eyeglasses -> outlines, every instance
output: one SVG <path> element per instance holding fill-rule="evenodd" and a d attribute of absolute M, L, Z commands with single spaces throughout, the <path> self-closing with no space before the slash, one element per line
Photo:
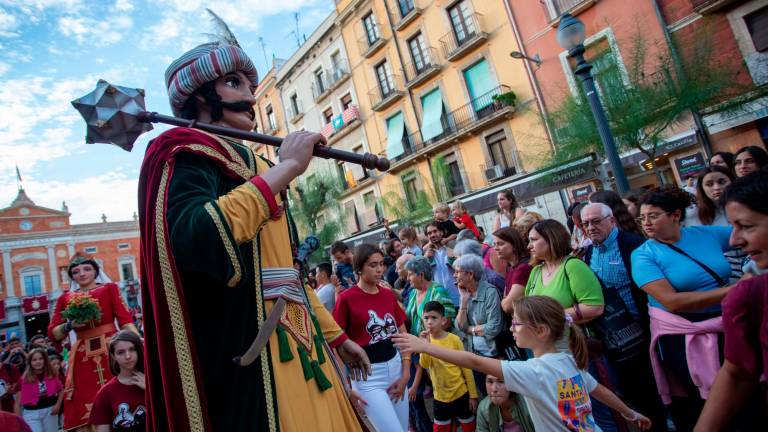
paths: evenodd
<path fill-rule="evenodd" d="M 513 321 L 511 321 L 510 324 L 510 330 L 513 330 L 514 327 L 523 326 L 530 326 L 529 324 L 521 322 Z"/>
<path fill-rule="evenodd" d="M 644 215 L 639 216 L 636 220 L 639 224 L 643 224 L 646 220 L 652 223 L 659 219 L 662 215 L 669 214 L 668 212 L 664 212 L 660 213 L 651 213 Z"/>
<path fill-rule="evenodd" d="M 597 219 L 589 220 L 582 221 L 582 225 L 587 228 L 591 225 L 592 226 L 596 226 L 602 222 L 610 217 L 611 216 L 607 216 L 602 218 Z"/>

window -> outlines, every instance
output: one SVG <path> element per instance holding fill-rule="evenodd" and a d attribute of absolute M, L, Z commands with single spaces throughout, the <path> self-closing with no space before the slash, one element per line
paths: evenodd
<path fill-rule="evenodd" d="M 350 93 L 348 93 L 341 97 L 341 99 L 342 111 L 346 111 L 350 106 L 352 103 L 352 98 Z"/>
<path fill-rule="evenodd" d="M 376 75 L 379 86 L 381 93 L 382 99 L 386 98 L 386 97 L 392 93 L 394 89 L 393 78 L 391 74 L 391 70 L 389 65 L 386 60 L 379 64 L 375 67 Z"/>
<path fill-rule="evenodd" d="M 321 94 L 325 91 L 324 72 L 322 69 L 318 69 L 314 72 L 315 78 L 315 83 L 317 90 L 317 95 Z"/>
<path fill-rule="evenodd" d="M 119 243 L 117 246 L 118 250 L 125 250 L 130 249 L 130 243 Z"/>
<path fill-rule="evenodd" d="M 459 164 L 455 154 L 450 154 L 445 157 L 445 161 L 447 166 L 450 183 L 449 187 L 451 196 L 454 196 L 462 194 L 465 192 Z"/>
<path fill-rule="evenodd" d="M 394 159 L 402 155 L 406 152 L 406 148 L 407 143 L 405 139 L 406 134 L 402 110 L 386 120 L 387 132 L 387 145 L 386 152 L 389 159 Z"/>
<path fill-rule="evenodd" d="M 456 38 L 457 45 L 461 45 L 475 35 L 476 31 L 476 27 L 467 0 L 462 0 L 447 10 L 450 18 L 452 29 Z"/>
<path fill-rule="evenodd" d="M 349 186 L 347 183 L 346 177 L 346 173 L 345 169 L 344 162 L 340 161 L 337 161 L 336 166 L 337 174 L 340 180 L 345 187 L 344 189 Z"/>
<path fill-rule="evenodd" d="M 336 51 L 331 56 L 331 60 L 333 67 L 334 79 L 337 80 L 339 79 L 342 73 L 346 72 L 344 69 L 344 64 L 341 58 L 340 52 Z"/>
<path fill-rule="evenodd" d="M 497 89 L 497 84 L 494 76 L 492 75 L 488 61 L 483 59 L 470 67 L 463 72 L 468 92 L 471 99 L 474 110 L 478 112 L 489 105 L 493 102 L 491 93 Z"/>
<path fill-rule="evenodd" d="M 442 136 L 447 129 L 447 122 L 442 97 L 441 89 L 437 88 L 421 98 L 422 114 L 422 126 L 421 128 L 422 138 L 425 143 L 434 138 Z"/>
<path fill-rule="evenodd" d="M 414 9 L 414 5 L 413 0 L 397 0 L 397 4 L 399 12 L 401 17 L 405 17 L 406 16 Z"/>
<path fill-rule="evenodd" d="M 89 246 L 91 247 L 86 247 L 84 248 L 84 252 L 88 254 L 94 254 L 98 252 L 98 248 L 93 246 Z"/>
<path fill-rule="evenodd" d="M 423 35 L 420 31 L 417 35 L 408 40 L 408 45 L 413 62 L 415 74 L 418 75 L 431 63 L 427 52 L 426 43 Z"/>
<path fill-rule="evenodd" d="M 375 15 L 371 12 L 363 18 L 363 24 L 367 39 L 369 45 L 373 45 L 380 37 L 379 31 L 375 21 Z"/>
<path fill-rule="evenodd" d="M 121 280 L 134 280 L 135 278 L 134 267 L 133 262 L 125 261 L 121 261 L 120 264 Z"/>
<path fill-rule="evenodd" d="M 266 113 L 269 125 L 269 130 L 273 131 L 277 129 L 277 122 L 275 114 L 271 105 L 266 106 Z"/>
<path fill-rule="evenodd" d="M 506 136 L 503 130 L 492 134 L 486 137 L 487 144 L 492 166 L 499 166 L 503 169 L 510 168 L 511 165 L 509 160 L 507 147 L 508 147 Z"/>
<path fill-rule="evenodd" d="M 68 266 L 63 266 L 58 268 L 59 272 L 60 285 L 59 283 L 59 285 L 63 287 L 70 284 L 70 281 L 68 273 Z"/>
<path fill-rule="evenodd" d="M 376 205 L 375 192 L 371 191 L 366 193 L 363 196 L 363 201 L 367 209 L 368 208 L 372 208 Z"/>
<path fill-rule="evenodd" d="M 368 171 L 359 164 L 353 164 L 351 168 L 354 174 L 356 180 L 360 180 L 365 179 L 369 177 Z M 362 144 L 353 148 L 353 152 L 358 154 L 362 154 L 364 153 Z"/>
<path fill-rule="evenodd" d="M 751 37 L 756 50 L 759 52 L 764 52 L 768 51 L 768 5 L 761 8 L 743 17 Z"/>
<path fill-rule="evenodd" d="M 344 204 L 346 214 L 347 222 L 347 229 L 349 233 L 354 233 L 359 231 L 359 226 L 356 207 L 354 201 L 349 201 Z"/>
<path fill-rule="evenodd" d="M 42 268 L 36 267 L 34 268 L 23 269 L 20 273 L 20 277 L 22 284 L 24 296 L 28 296 L 39 295 L 43 293 L 43 273 Z"/>
<path fill-rule="evenodd" d="M 417 178 L 416 178 L 415 174 L 410 174 L 403 177 L 403 184 L 405 192 L 406 200 L 409 207 L 413 208 L 416 206 L 418 198 Z"/>
<path fill-rule="evenodd" d="M 332 107 L 330 107 L 323 111 L 323 114 L 324 124 L 328 124 L 332 122 L 333 116 L 333 111 Z"/>
<path fill-rule="evenodd" d="M 300 112 L 298 104 L 297 94 L 295 93 L 290 96 L 290 104 L 292 111 L 293 117 L 297 116 Z"/>

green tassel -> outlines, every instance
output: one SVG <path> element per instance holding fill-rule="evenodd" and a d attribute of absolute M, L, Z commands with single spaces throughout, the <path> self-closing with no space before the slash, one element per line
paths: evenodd
<path fill-rule="evenodd" d="M 312 315 L 313 324 L 315 328 L 315 332 L 314 341 L 316 348 L 318 363 L 322 365 L 326 361 L 323 347 L 324 343 L 324 338 L 323 338 L 319 323 L 316 317 Z"/>
<path fill-rule="evenodd" d="M 279 358 L 282 363 L 290 361 L 294 358 L 293 354 L 291 351 L 286 331 L 282 326 L 277 326 L 276 332 L 278 336 Z"/>
<path fill-rule="evenodd" d="M 319 364 L 324 364 L 326 360 L 325 361 L 324 349 L 323 347 L 324 341 L 321 335 L 315 335 L 314 338 L 315 347 L 316 347 L 317 360 Z"/>
<path fill-rule="evenodd" d="M 319 362 L 314 360 L 310 363 L 315 376 L 315 380 L 317 385 L 321 392 L 326 390 L 332 387 L 332 385 L 320 367 Z"/>
<path fill-rule="evenodd" d="M 298 349 L 299 356 L 305 380 L 307 381 L 311 380 L 314 376 L 310 360 L 308 354 L 306 350 L 303 346 L 299 346 Z"/>

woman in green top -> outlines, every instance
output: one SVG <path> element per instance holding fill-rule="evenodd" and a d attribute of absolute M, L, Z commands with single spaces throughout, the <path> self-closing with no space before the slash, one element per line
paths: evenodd
<path fill-rule="evenodd" d="M 408 271 L 408 279 L 412 288 L 406 302 L 406 315 L 407 319 L 410 323 L 410 333 L 414 335 L 419 336 L 423 328 L 421 317 L 423 313 L 423 308 L 426 303 L 430 301 L 439 301 L 445 308 L 445 318 L 447 318 L 448 323 L 452 323 L 456 315 L 456 310 L 448 293 L 442 286 L 432 281 L 433 275 L 433 270 L 428 258 L 420 256 L 409 259 L 404 268 Z"/>
<path fill-rule="evenodd" d="M 522 396 L 509 391 L 504 384 L 504 379 L 487 374 L 485 384 L 488 396 L 481 401 L 478 407 L 476 415 L 476 432 L 505 432 L 509 431 L 522 432 L 535 432 L 526 404 Z"/>
<path fill-rule="evenodd" d="M 529 249 L 532 255 L 532 262 L 538 263 L 532 271 L 525 289 L 525 295 L 543 295 L 551 297 L 560 302 L 576 323 L 585 323 L 600 316 L 603 312 L 604 301 L 601 286 L 597 278 L 590 268 L 582 261 L 571 255 L 570 237 L 565 227 L 555 220 L 547 219 L 535 223 L 529 233 Z"/>

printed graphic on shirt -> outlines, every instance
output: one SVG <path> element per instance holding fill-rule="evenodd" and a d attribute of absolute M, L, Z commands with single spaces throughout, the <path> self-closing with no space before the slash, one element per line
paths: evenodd
<path fill-rule="evenodd" d="M 125 403 L 118 404 L 118 413 L 114 420 L 112 425 L 114 430 L 123 431 L 144 431 L 146 422 L 146 411 L 144 406 L 139 405 L 133 413 L 130 410 L 129 404 Z"/>
<path fill-rule="evenodd" d="M 389 338 L 398 332 L 397 324 L 394 317 L 390 313 L 386 313 L 383 319 L 379 317 L 377 313 L 373 310 L 368 310 L 369 320 L 366 325 L 366 330 L 371 338 L 370 344 L 373 344 Z"/>
<path fill-rule="evenodd" d="M 8 384 L 5 380 L 0 378 L 0 398 L 4 398 L 2 397 L 7 393 L 9 385 Z"/>
<path fill-rule="evenodd" d="M 584 381 L 581 375 L 574 376 L 557 382 L 557 390 L 558 410 L 564 425 L 571 431 L 584 432 L 595 431 L 595 424 L 591 414 L 592 410 L 587 391 Z"/>
<path fill-rule="evenodd" d="M 40 396 L 46 396 L 47 394 L 47 389 L 46 384 L 44 380 L 38 382 L 38 391 Z"/>

